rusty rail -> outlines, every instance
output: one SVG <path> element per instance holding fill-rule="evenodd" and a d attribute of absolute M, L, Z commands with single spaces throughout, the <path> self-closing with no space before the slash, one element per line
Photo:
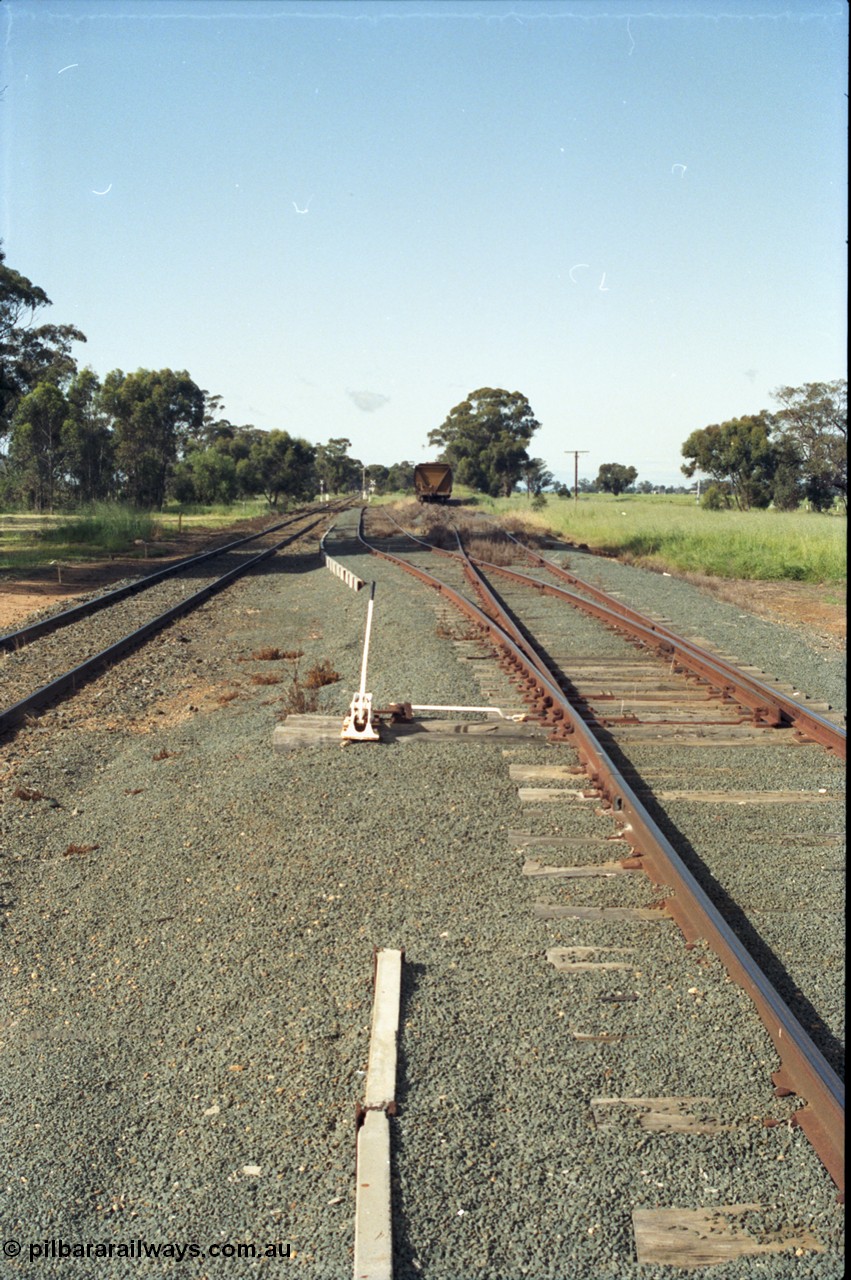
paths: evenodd
<path fill-rule="evenodd" d="M 371 545 L 363 535 L 362 512 L 358 536 L 370 552 L 400 567 L 440 592 L 492 639 L 525 683 L 526 691 L 547 709 L 546 716 L 552 724 L 562 724 L 590 775 L 624 823 L 624 833 L 649 876 L 656 882 L 672 885 L 674 892 L 664 905 L 680 927 L 689 946 L 702 937 L 721 960 L 733 980 L 749 995 L 772 1041 L 781 1064 L 771 1077 L 778 1094 L 793 1093 L 806 1103 L 796 1112 L 795 1121 L 802 1129 L 844 1197 L 844 1085 L 696 879 L 609 756 L 591 728 L 574 709 L 539 655 L 535 654 L 470 561 L 465 555 L 465 573 L 486 605 L 488 612 L 423 570 Z"/>
<path fill-rule="evenodd" d="M 769 726 L 792 725 L 807 738 L 820 744 L 844 760 L 846 756 L 846 730 L 768 684 L 735 667 L 724 659 L 679 636 L 667 627 L 650 619 L 528 548 L 512 535 L 506 534 L 532 561 L 576 587 L 584 596 L 473 557 L 474 562 L 487 570 L 552 595 L 561 595 L 572 605 L 596 615 L 609 624 L 626 630 L 643 643 L 674 659 L 683 667 L 719 693 L 752 711 L 756 720 Z"/>

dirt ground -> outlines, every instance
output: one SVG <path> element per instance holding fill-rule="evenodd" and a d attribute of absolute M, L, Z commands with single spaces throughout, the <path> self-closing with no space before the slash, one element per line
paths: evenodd
<path fill-rule="evenodd" d="M 846 585 L 842 583 L 814 584 L 791 582 L 776 582 L 714 578 L 701 575 L 685 574 L 687 580 L 725 601 L 769 620 L 806 629 L 830 642 L 831 647 L 844 651 L 846 640 Z"/>
<path fill-rule="evenodd" d="M 15 629 L 30 615 L 57 603 L 72 604 L 77 597 L 105 589 L 123 579 L 164 567 L 172 560 L 200 552 L 211 540 L 210 535 L 190 533 L 171 540 L 156 559 L 146 560 L 134 557 L 69 565 L 58 571 L 55 567 L 29 571 L 19 578 L 0 577 L 0 634 Z M 844 649 L 846 638 L 846 588 L 844 584 L 808 584 L 792 582 L 780 583 L 759 581 L 727 580 L 687 573 L 686 579 L 721 599 L 773 621 L 808 629 L 821 636 L 837 649 Z M 229 530 L 221 530 L 215 537 L 219 543 L 262 527 L 262 521 L 245 521 Z"/>

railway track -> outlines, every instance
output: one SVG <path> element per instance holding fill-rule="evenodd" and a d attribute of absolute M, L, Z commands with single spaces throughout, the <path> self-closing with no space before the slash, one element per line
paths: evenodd
<path fill-rule="evenodd" d="M 734 906 L 734 932 L 751 953 L 761 944 L 771 980 L 836 1071 L 843 1041 L 835 960 L 840 759 L 786 725 L 769 728 L 656 657 L 554 597 L 492 579 L 523 624 L 519 647 L 534 644 L 586 698 L 566 736 L 523 672 L 502 666 L 477 622 L 360 543 L 349 511 L 325 543 L 344 580 L 322 569 L 314 540 L 272 562 L 123 662 L 110 677 L 0 741 L 0 827 L 3 847 L 4 1001 L 0 1041 L 6 1239 L 121 1241 L 130 1237 L 176 1250 L 194 1241 L 198 1280 L 217 1280 L 210 1245 L 272 1247 L 317 1280 L 351 1275 L 356 1226 L 355 1115 L 389 1098 L 394 1280 L 561 1280 L 662 1278 L 688 1266 L 695 1280 L 837 1280 L 842 1273 L 842 1218 L 833 1184 L 795 1119 L 813 1104 L 804 1095 L 772 1096 L 771 1073 L 784 1067 L 750 1000 L 701 939 L 686 947 L 668 906 L 677 885 L 651 886 L 638 865 L 649 860 L 628 808 L 634 792 L 720 911 Z M 367 593 L 347 585 L 377 582 L 368 685 L 380 707 L 392 702 L 485 705 L 525 719 L 425 711 L 420 732 L 340 750 L 339 730 L 360 672 Z M 373 948 L 403 951 L 396 1084 L 370 1079 Z M 313 665 L 340 677 L 320 690 L 312 714 L 337 725 L 334 743 L 270 751 L 273 722 L 298 710 L 293 699 Z M 603 742 L 623 778 L 613 799 L 585 767 L 575 738 L 604 717 Z M 457 564 L 394 533 L 399 552 L 475 599 Z M 46 1268 L 23 1253 L 9 1271 L 36 1280 Z M 139 1260 L 112 1260 L 110 1274 L 133 1280 Z M 656 705 L 642 693 L 644 669 L 654 671 Z M 177 1270 L 177 1251 L 150 1267 Z"/>
<path fill-rule="evenodd" d="M 625 865 L 646 871 L 657 884 L 672 886 L 663 903 L 691 944 L 705 938 L 732 976 L 753 999 L 782 1063 L 772 1077 L 777 1090 L 795 1094 L 805 1103 L 796 1116 L 837 1185 L 844 1190 L 844 1087 L 832 1062 L 841 1069 L 841 1048 L 807 994 L 808 980 L 820 961 L 817 929 L 809 952 L 771 929 L 770 912 L 793 921 L 804 899 L 818 909 L 820 886 L 791 885 L 768 910 L 752 886 L 743 903 L 730 862 L 729 837 L 708 842 L 704 834 L 713 822 L 731 826 L 730 812 L 776 807 L 784 814 L 773 884 L 787 880 L 788 842 L 808 838 L 811 815 L 820 804 L 831 812 L 833 823 L 840 823 L 841 786 L 800 789 L 796 764 L 790 770 L 771 760 L 780 745 L 814 741 L 844 760 L 845 729 L 772 687 L 597 591 L 582 595 L 477 558 L 475 567 L 459 543 L 457 553 L 399 536 L 378 543 L 362 530 L 363 542 L 377 555 L 388 556 L 437 589 L 490 637 L 530 706 L 554 735 L 575 747 L 589 785 L 609 807 L 631 849 Z M 540 803 L 557 802 L 572 770 L 544 767 L 516 774 L 526 780 L 525 799 Z M 736 766 L 705 766 L 701 786 L 689 766 L 672 769 L 665 756 L 697 746 L 704 752 L 712 746 L 736 753 Z M 571 915 L 570 908 L 542 902 L 537 909 L 545 920 Z M 768 892 L 773 878 L 761 843 L 762 894 Z M 440 570 L 427 572 L 421 561 L 436 550 Z M 766 771 L 773 768 L 782 781 L 770 789 L 765 786 Z M 583 615 L 565 631 L 564 613 Z"/>
<path fill-rule="evenodd" d="M 1 678 L 0 735 L 70 693 L 186 613 L 191 611 L 293 542 L 326 524 L 332 511 L 323 507 L 298 513 L 255 534 L 221 545 L 62 611 L 40 619 L 0 637 Z"/>

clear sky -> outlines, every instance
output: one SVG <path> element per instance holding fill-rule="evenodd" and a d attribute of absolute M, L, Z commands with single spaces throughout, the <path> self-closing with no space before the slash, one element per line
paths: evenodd
<path fill-rule="evenodd" d="M 593 477 L 602 463 L 620 461 L 654 483 L 682 483 L 680 446 L 693 429 L 772 406 L 774 388 L 846 376 L 847 8 L 843 0 L 219 0 L 7 0 L 0 5 L 2 181 L 0 228 L 8 263 L 44 289 L 55 304 L 41 318 L 79 326 L 89 339 L 76 356 L 103 377 L 114 368 L 185 368 L 200 386 L 222 396 L 232 422 L 285 430 L 317 443 L 342 435 L 365 464 L 429 459 L 427 436 L 470 391 L 489 385 L 523 392 L 542 425 L 529 449 L 562 478 L 573 480 L 572 450 L 582 450 L 579 475 Z"/>

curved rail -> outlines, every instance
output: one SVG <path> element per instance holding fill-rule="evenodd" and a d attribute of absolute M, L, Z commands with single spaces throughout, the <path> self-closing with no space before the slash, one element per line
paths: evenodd
<path fill-rule="evenodd" d="M 535 562 L 578 588 L 584 595 L 551 584 L 474 556 L 469 560 L 489 573 L 500 575 L 519 584 L 562 599 L 608 625 L 625 631 L 642 644 L 673 660 L 707 686 L 723 701 L 734 702 L 752 714 L 755 722 L 770 727 L 792 726 L 805 737 L 818 743 L 844 760 L 846 756 L 846 732 L 844 728 L 771 686 L 635 610 L 534 552 L 506 530 L 500 531 Z M 399 527 L 407 537 L 436 554 L 453 557 L 466 555 L 459 532 L 454 529 L 459 548 L 456 552 L 437 547 Z"/>
<path fill-rule="evenodd" d="M 465 571 L 488 607 L 490 614 L 422 569 L 370 544 L 362 533 L 363 511 L 357 535 L 370 552 L 404 569 L 437 590 L 491 636 L 513 666 L 524 675 L 528 687 L 550 710 L 550 718 L 565 722 L 571 741 L 594 781 L 625 821 L 624 833 L 653 880 L 673 886 L 674 894 L 664 905 L 680 927 L 689 944 L 702 937 L 721 960 L 730 975 L 750 997 L 775 1047 L 781 1066 L 771 1077 L 779 1093 L 793 1093 L 806 1101 L 794 1119 L 803 1130 L 842 1194 L 844 1190 L 844 1085 L 731 928 L 604 749 L 590 727 L 574 709 L 541 658 L 530 651 L 524 639 L 485 582 L 465 555 Z"/>
<path fill-rule="evenodd" d="M 654 621 L 609 596 L 605 592 L 534 552 L 506 531 L 506 535 L 533 561 L 577 588 L 606 609 L 609 621 L 614 622 L 613 615 L 624 620 L 620 624 L 641 640 L 676 660 L 725 697 L 730 697 L 753 712 L 756 719 L 770 726 L 792 725 L 807 737 L 833 751 L 842 759 L 846 758 L 846 730 L 777 689 L 739 669 L 725 660 L 684 639 L 662 624 Z M 563 595 L 573 605 L 591 612 L 596 612 L 584 597 L 500 566 L 489 564 L 473 556 L 474 562 L 493 572 L 551 595 Z"/>
<path fill-rule="evenodd" d="M 321 516 L 303 529 L 281 540 L 215 580 L 88 659 L 55 679 L 0 713 L 0 734 L 10 730 L 39 709 L 74 690 L 97 672 L 131 651 L 182 614 L 192 611 L 232 582 L 300 537 L 309 532 L 322 522 Z"/>

